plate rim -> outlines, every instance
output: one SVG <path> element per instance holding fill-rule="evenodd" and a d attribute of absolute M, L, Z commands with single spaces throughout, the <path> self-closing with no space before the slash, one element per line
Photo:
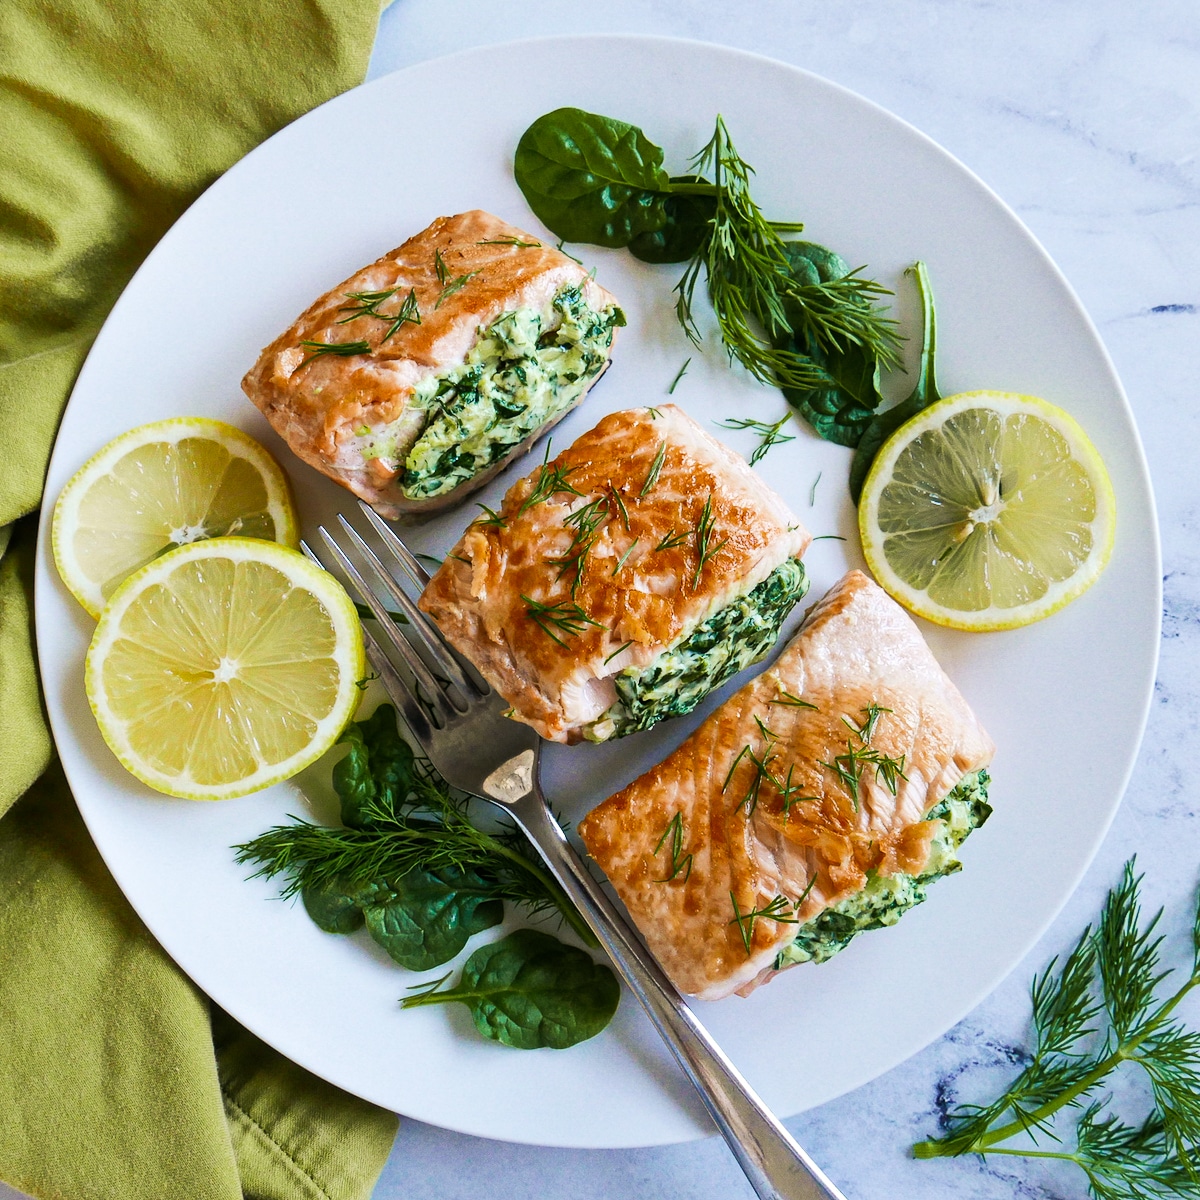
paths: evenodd
<path fill-rule="evenodd" d="M 475 57 L 518 53 L 525 47 L 588 45 L 661 45 L 713 52 L 792 73 L 839 94 L 850 103 L 865 106 L 918 141 L 971 180 L 1022 233 L 1064 293 L 1100 355 L 1098 360 L 1119 399 L 1134 439 L 1128 449 L 1137 467 L 1136 482 L 1142 492 L 1149 520 L 1150 549 L 1155 569 L 1156 635 L 1143 686 L 1132 749 L 1116 790 L 1117 798 L 1105 820 L 1095 830 L 1085 856 L 1052 911 L 1046 913 L 1019 956 L 979 994 L 970 999 L 944 1028 L 918 1048 L 884 1064 L 865 1081 L 844 1087 L 822 1103 L 869 1084 L 936 1041 L 984 1001 L 1030 955 L 1063 910 L 1091 866 L 1121 806 L 1139 756 L 1153 698 L 1162 638 L 1162 551 L 1159 519 L 1150 470 L 1136 416 L 1110 353 L 1096 325 L 1069 280 L 1041 242 L 1009 204 L 969 166 L 918 127 L 871 98 L 821 74 L 771 56 L 702 39 L 629 33 L 549 34 L 473 46 L 409 64 L 339 93 L 288 123 L 245 154 L 188 205 L 140 263 L 99 328 L 65 404 L 47 468 L 47 480 L 55 474 L 60 450 L 60 436 L 69 408 L 89 378 L 93 350 L 111 323 L 119 320 L 129 292 L 169 243 L 179 237 L 178 228 L 214 185 L 239 171 L 279 135 L 347 96 L 383 85 L 397 76 Z M 47 635 L 54 584 L 49 534 L 54 505 L 43 496 L 38 526 L 34 591 L 34 616 L 36 635 Z M 521 1144 L 570 1148 L 630 1148 L 687 1142 L 712 1134 L 702 1129 L 680 1138 L 654 1135 L 640 1141 L 603 1142 L 524 1139 L 490 1132 L 466 1122 L 446 1127 L 466 1134 Z M 63 713 L 57 718 L 48 704 L 45 711 L 56 745 L 60 734 L 71 737 L 71 725 Z M 392 1105 L 367 1091 L 322 1074 L 329 1082 L 391 1111 Z M 126 896 L 140 919 L 162 947 L 155 924 Z M 74 801 L 99 853 L 99 845 L 87 809 Z M 163 950 L 204 995 L 210 995 L 163 946 Z M 40 654 L 37 666 L 44 693 L 50 690 Z M 252 1032 L 287 1056 L 270 1037 L 256 1029 Z M 74 800 L 75 782 L 64 761 L 63 766 Z"/>

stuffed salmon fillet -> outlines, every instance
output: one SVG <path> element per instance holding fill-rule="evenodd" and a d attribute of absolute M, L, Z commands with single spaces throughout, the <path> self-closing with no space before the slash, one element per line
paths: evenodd
<path fill-rule="evenodd" d="M 604 870 L 659 962 L 681 991 L 707 1000 L 750 991 L 792 963 L 827 960 L 861 930 L 890 924 L 921 899 L 930 881 L 959 867 L 954 852 L 968 832 L 987 818 L 987 767 L 994 745 L 903 609 L 863 574 L 853 570 L 826 595 L 772 667 L 732 696 L 665 760 L 592 810 L 579 827 L 588 851 Z"/>
<path fill-rule="evenodd" d="M 391 518 L 449 507 L 473 492 L 579 403 L 607 366 L 615 329 L 625 321 L 616 301 L 577 261 L 490 214 L 477 210 L 435 220 L 428 228 L 328 291 L 266 348 L 242 382 L 243 389 L 297 456 L 367 501 L 382 515 Z"/>
<path fill-rule="evenodd" d="M 511 714 L 554 741 L 604 740 L 648 728 L 662 718 L 689 712 L 708 692 L 769 651 L 787 614 L 808 588 L 800 558 L 812 539 L 784 503 L 740 457 L 710 436 L 676 406 L 666 405 L 612 413 L 560 455 L 511 487 L 499 511 L 474 521 L 433 577 L 419 602 L 449 640 L 512 706 Z"/>

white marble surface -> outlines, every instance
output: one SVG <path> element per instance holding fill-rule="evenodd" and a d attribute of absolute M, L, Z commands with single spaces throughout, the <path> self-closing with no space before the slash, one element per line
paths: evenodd
<path fill-rule="evenodd" d="M 1147 873 L 1147 902 L 1168 904 L 1169 929 L 1178 934 L 1200 872 L 1199 799 L 1191 791 L 1185 762 L 1200 746 L 1200 489 L 1194 464 L 1200 445 L 1197 367 L 1200 362 L 1200 12 L 1194 0 L 1054 0 L 739 0 L 611 0 L 596 6 L 529 0 L 518 7 L 477 0 L 396 0 L 382 20 L 371 69 L 373 76 L 460 48 L 552 33 L 637 32 L 690 37 L 762 52 L 823 74 L 898 113 L 947 147 L 1012 205 L 1057 260 L 1099 326 L 1131 398 L 1150 460 L 1162 522 L 1165 565 L 1164 641 L 1155 701 L 1138 767 L 1116 822 L 1085 882 L 1044 939 L 989 1000 L 934 1045 L 870 1085 L 787 1124 L 851 1199 L 1070 1200 L 1087 1195 L 1080 1172 L 1020 1159 L 913 1161 L 906 1152 L 913 1141 L 937 1132 L 940 1112 L 956 1099 L 981 1099 L 1011 1072 L 1027 1034 L 1028 980 L 1091 919 L 1125 859 L 1135 851 Z M 577 1151 L 523 1147 L 466 1137 L 406 1120 L 375 1194 L 377 1200 L 444 1200 L 637 1197 L 641 1200 L 725 1200 L 752 1195 L 720 1140 L 633 1151 Z"/>

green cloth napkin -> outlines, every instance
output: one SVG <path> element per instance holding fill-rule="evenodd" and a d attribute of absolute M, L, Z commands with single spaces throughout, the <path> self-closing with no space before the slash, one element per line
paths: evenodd
<path fill-rule="evenodd" d="M 211 1006 L 163 953 L 125 901 L 93 848 L 53 756 L 39 697 L 31 628 L 31 582 L 35 518 L 52 441 L 71 384 L 103 318 L 141 260 L 192 199 L 249 149 L 297 116 L 362 79 L 375 32 L 380 0 L 2 0 L 0 17 L 0 440 L 6 459 L 0 475 L 0 1097 L 0 1178 L 35 1197 L 79 1200 L 358 1200 L 368 1197 L 394 1137 L 397 1118 L 334 1089 L 279 1056 Z"/>

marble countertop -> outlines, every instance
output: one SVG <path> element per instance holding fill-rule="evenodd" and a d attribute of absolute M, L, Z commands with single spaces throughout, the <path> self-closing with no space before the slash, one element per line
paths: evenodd
<path fill-rule="evenodd" d="M 1168 932 L 1180 933 L 1200 871 L 1196 828 L 1200 805 L 1189 789 L 1186 756 L 1200 748 L 1200 498 L 1194 461 L 1200 437 L 1196 378 L 1200 352 L 1200 13 L 1193 0 L 1057 0 L 1053 5 L 1026 0 L 754 0 L 610 0 L 595 6 L 528 0 L 519 7 L 475 0 L 396 0 L 382 18 L 371 66 L 372 77 L 460 48 L 547 34 L 618 32 L 683 36 L 757 51 L 815 71 L 876 101 L 932 136 L 984 179 L 1016 210 L 1064 271 L 1098 325 L 1128 392 L 1149 457 L 1162 526 L 1165 584 L 1162 656 L 1146 737 L 1128 792 L 1108 837 L 1079 890 L 1039 944 L 985 1003 L 926 1050 L 869 1085 L 787 1123 L 850 1199 L 1071 1200 L 1087 1195 L 1083 1177 L 1075 1168 L 1014 1158 L 913 1161 L 909 1144 L 937 1131 L 940 1113 L 959 1099 L 982 1099 L 1010 1076 L 1028 1036 L 1028 981 L 1052 957 L 1068 949 L 1134 852 L 1146 874 L 1146 906 L 1168 905 Z M 653 1150 L 587 1151 L 535 1148 L 474 1139 L 405 1119 L 375 1200 L 443 1200 L 637 1197 L 641 1200 L 729 1200 L 752 1194 L 719 1138 Z"/>

